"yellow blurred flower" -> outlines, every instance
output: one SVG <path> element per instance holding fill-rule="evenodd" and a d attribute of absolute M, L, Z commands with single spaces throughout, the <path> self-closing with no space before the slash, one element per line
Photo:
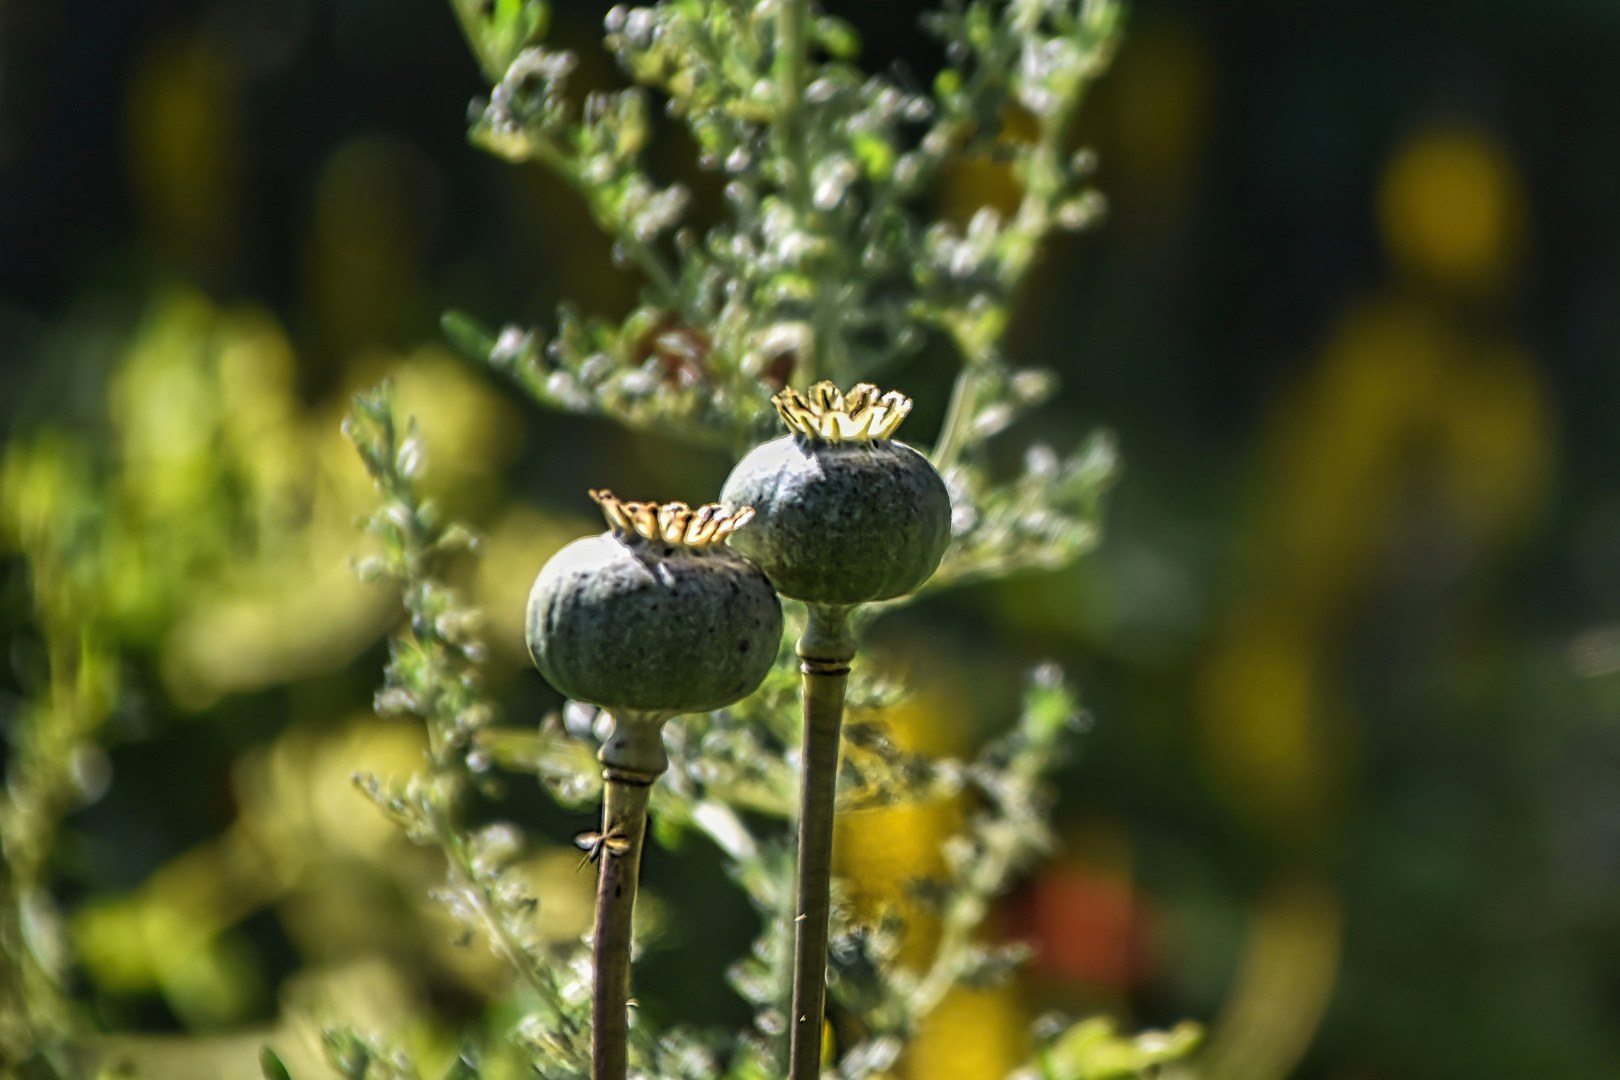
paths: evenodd
<path fill-rule="evenodd" d="M 1401 270 L 1452 288 L 1475 292 L 1500 286 L 1524 243 L 1525 223 L 1524 196 L 1516 169 L 1499 143 L 1485 132 L 1461 127 L 1441 126 L 1417 131 L 1396 152 L 1385 169 L 1379 193 L 1378 214 L 1385 244 Z"/>

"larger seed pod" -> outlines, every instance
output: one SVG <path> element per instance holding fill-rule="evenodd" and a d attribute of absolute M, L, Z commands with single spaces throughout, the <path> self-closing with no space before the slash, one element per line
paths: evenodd
<path fill-rule="evenodd" d="M 753 526 L 732 538 L 731 545 L 759 564 L 782 595 L 814 603 L 845 606 L 902 596 L 918 588 L 936 570 L 950 538 L 951 502 L 942 478 L 922 454 L 891 437 L 913 403 L 898 392 L 883 394 L 871 384 L 856 385 L 846 397 L 830 381 L 813 385 L 807 397 L 788 387 L 773 400 L 791 434 L 753 449 L 735 468 L 722 489 L 721 504 L 730 510 L 751 505 L 757 514 Z"/>
<path fill-rule="evenodd" d="M 527 604 L 526 641 L 535 666 L 554 687 L 571 697 L 600 705 L 619 717 L 626 713 L 671 715 L 717 709 L 735 702 L 756 689 L 773 664 L 782 630 L 781 603 L 761 570 L 722 542 L 753 515 L 745 506 L 726 513 L 717 503 L 693 510 L 685 504 L 623 503 L 604 490 L 592 493 L 612 527 L 606 533 L 572 542 L 548 561 L 535 581 Z"/>
<path fill-rule="evenodd" d="M 850 611 L 858 604 L 905 595 L 920 586 L 937 568 L 949 540 L 951 508 L 944 482 L 924 456 L 891 437 L 913 404 L 902 395 L 861 383 L 843 396 L 831 382 L 813 385 L 807 398 L 787 388 L 773 402 L 792 434 L 754 449 L 736 466 L 721 492 L 722 505 L 735 510 L 752 505 L 758 516 L 750 529 L 731 538 L 732 545 L 759 563 L 782 594 L 807 602 L 809 618 L 798 647 L 803 681 L 803 726 L 789 1074 L 795 1080 L 812 1080 L 820 1074 L 825 993 L 834 802 L 844 695 L 855 644 L 850 632 Z"/>

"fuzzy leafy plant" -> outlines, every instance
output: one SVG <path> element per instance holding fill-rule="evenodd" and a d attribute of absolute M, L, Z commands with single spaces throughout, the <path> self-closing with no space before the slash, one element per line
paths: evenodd
<path fill-rule="evenodd" d="M 451 0 L 493 90 L 473 111 L 473 142 L 508 160 L 541 162 L 570 183 L 613 243 L 616 260 L 645 280 L 639 307 L 616 323 L 563 307 L 553 330 L 486 330 L 464 314 L 445 317 L 448 335 L 549 406 L 742 454 L 775 434 L 775 396 L 827 379 L 845 388 L 918 351 L 932 333 L 953 343 L 959 359 L 943 429 L 926 457 L 949 489 L 949 546 L 924 591 L 1071 561 L 1095 544 L 1101 500 L 1117 469 L 1112 444 L 1096 435 L 1066 456 L 1036 445 L 1014 477 L 991 470 L 986 443 L 1054 391 L 1051 373 L 1014 365 L 1000 344 L 1017 291 L 1050 233 L 1089 225 L 1101 209 L 1086 154 L 1070 152 L 1067 132 L 1086 88 L 1104 70 L 1120 27 L 1114 0 L 1022 0 L 950 4 L 925 19 L 946 60 L 930 91 L 859 68 L 857 29 L 798 0 L 677 0 L 607 13 L 605 43 L 633 85 L 571 101 L 566 86 L 576 58 L 543 44 L 548 12 L 533 0 Z M 606 727 L 582 701 L 533 728 L 497 725 L 481 691 L 478 619 L 448 584 L 448 561 L 469 556 L 469 534 L 439 516 L 414 485 L 427 449 L 382 392 L 357 398 L 347 428 L 384 500 L 370 523 L 381 553 L 361 570 L 399 584 L 410 619 L 394 643 L 378 711 L 418 715 L 430 734 L 429 770 L 405 781 L 363 777 L 359 784 L 413 839 L 445 852 L 447 908 L 516 970 L 509 1029 L 488 1033 L 517 1045 L 529 1070 L 552 1079 L 591 1075 L 592 967 L 587 943 L 541 946 L 538 905 L 512 866 L 526 840 L 510 822 L 470 831 L 462 816 L 471 789 L 495 790 L 495 770 L 535 774 L 564 806 L 591 806 L 603 790 L 597 759 Z M 827 975 L 835 1040 L 822 1064 L 847 1080 L 886 1073 L 950 989 L 1005 980 L 1027 952 L 980 937 L 991 901 L 1050 849 L 1045 779 L 1076 731 L 1077 699 L 1051 664 L 1030 674 L 1019 722 L 970 761 L 926 759 L 900 749 L 878 725 L 847 727 L 836 804 L 842 810 L 966 797 L 974 810 L 944 848 L 944 874 L 914 889 L 941 926 L 937 945 L 923 964 L 899 959 L 904 926 L 894 913 L 866 920 L 834 905 Z M 669 771 L 650 789 L 650 814 L 662 839 L 697 831 L 722 850 L 729 875 L 762 917 L 757 945 L 731 968 L 731 984 L 756 1010 L 752 1026 L 737 1034 L 631 1024 L 628 1050 L 631 1075 L 690 1078 L 784 1076 L 794 953 L 795 850 L 788 822 L 799 814 L 799 659 L 792 645 L 828 608 L 790 601 L 776 663 L 758 692 L 727 708 L 683 714 L 662 726 Z M 1132 1076 L 1186 1053 L 1198 1035 L 1191 1026 L 1129 1038 L 1099 1019 L 1043 1026 L 1026 1076 L 1054 1080 Z M 701 167 L 724 177 L 725 216 L 690 223 L 688 189 L 653 178 L 642 158 L 660 115 L 687 127 Z M 1010 217 L 984 207 L 961 227 L 925 215 L 942 175 L 962 158 L 1000 161 L 1023 190 Z M 330 1031 L 330 1062 L 352 1079 L 416 1075 L 412 1064 L 369 1033 Z M 857 652 L 848 698 L 853 706 L 891 703 L 898 691 Z M 858 633 L 877 613 L 910 600 L 911 584 L 834 604 Z M 479 1076 L 479 1048 L 471 1046 L 450 1075 Z"/>
<path fill-rule="evenodd" d="M 385 391 L 357 398 L 347 426 L 384 499 L 369 523 L 381 549 L 360 571 L 398 583 L 410 617 L 395 642 L 377 708 L 388 715 L 415 714 L 428 726 L 429 770 L 399 781 L 361 775 L 356 782 L 415 841 L 442 849 L 449 873 L 439 898 L 467 931 L 505 959 L 519 976 L 511 1001 L 518 1018 L 506 1032 L 535 1074 L 550 1078 L 590 1077 L 591 951 L 587 942 L 544 945 L 536 927 L 545 916 L 514 864 L 526 841 L 519 826 L 505 821 L 469 831 L 461 815 L 473 787 L 495 792 L 494 769 L 536 775 L 563 806 L 593 806 L 603 787 L 597 757 L 604 731 L 593 708 L 576 702 L 534 731 L 492 724 L 491 706 L 480 694 L 477 618 L 446 580 L 446 563 L 468 552 L 471 536 L 420 499 L 410 479 L 424 459 L 419 439 L 401 435 Z M 839 1048 L 838 1073 L 850 1079 L 883 1074 L 953 985 L 994 986 L 1027 957 L 1022 946 L 993 945 L 977 937 L 992 900 L 1051 848 L 1045 775 L 1061 759 L 1077 728 L 1078 702 L 1057 666 L 1044 664 L 1030 674 L 1018 723 L 968 762 L 918 757 L 897 747 L 880 727 L 855 723 L 847 732 L 839 808 L 864 809 L 969 794 L 978 808 L 945 847 L 945 875 L 917 886 L 939 914 L 942 933 L 927 965 L 918 971 L 898 961 L 903 925 L 891 917 L 864 925 L 835 910 L 829 989 L 842 1022 L 861 1037 Z M 791 836 L 748 820 L 788 819 L 797 807 L 797 776 L 784 757 L 798 734 L 796 658 L 790 643 L 805 626 L 802 610 L 787 631 L 776 667 L 758 692 L 730 709 L 679 717 L 665 727 L 669 770 L 651 792 L 651 813 L 663 838 L 698 832 L 726 853 L 728 874 L 762 914 L 762 937 L 730 970 L 731 985 L 757 1009 L 753 1027 L 731 1035 L 681 1028 L 658 1032 L 639 1022 L 630 1028 L 631 1075 L 683 1078 L 782 1076 L 791 954 L 794 867 Z M 1072 1026 L 1043 1024 L 1037 1056 L 1020 1075 L 1043 1080 L 1093 1080 L 1134 1076 L 1186 1053 L 1198 1039 L 1193 1025 L 1125 1038 L 1103 1019 L 1088 1019 Z M 408 1058 L 371 1033 L 335 1028 L 327 1032 L 330 1062 L 351 1080 L 391 1080 L 418 1075 Z M 850 698 L 863 707 L 891 702 L 897 691 L 874 672 L 858 673 Z M 477 1050 L 469 1048 L 448 1073 L 457 1079 L 479 1077 Z"/>

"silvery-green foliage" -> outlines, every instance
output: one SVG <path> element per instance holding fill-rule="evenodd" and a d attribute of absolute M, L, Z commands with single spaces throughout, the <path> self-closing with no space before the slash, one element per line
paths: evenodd
<path fill-rule="evenodd" d="M 476 785 L 495 795 L 488 754 L 474 740 L 494 717 L 479 675 L 486 653 L 477 635 L 479 618 L 443 580 L 444 560 L 474 548 L 476 539 L 462 527 L 442 520 L 432 504 L 420 498 L 414 483 L 425 463 L 425 449 L 412 423 L 401 440 L 386 389 L 355 398 L 344 427 L 378 489 L 382 502 L 367 524 L 379 551 L 356 567 L 363 578 L 387 580 L 399 586 L 407 618 L 403 629 L 392 640 L 383 689 L 375 696 L 378 713 L 415 715 L 427 726 L 428 770 L 401 781 L 357 774 L 355 784 L 415 842 L 441 847 L 447 862 L 447 883 L 435 896 L 463 928 L 466 941 L 479 936 L 510 964 L 523 981 L 525 1017 L 513 1033 L 545 1066 L 541 1075 L 567 1080 L 589 1076 L 590 955 L 581 943 L 560 950 L 543 947 L 534 929 L 539 907 L 524 880 L 509 869 L 526 842 L 518 827 L 502 822 L 471 831 L 461 820 L 466 791 Z M 390 1080 L 416 1076 L 406 1058 L 385 1054 L 363 1036 L 336 1030 L 328 1036 L 328 1058 L 343 1075 L 360 1080 Z"/>
<path fill-rule="evenodd" d="M 524 1018 L 505 1034 L 540 1077 L 572 1080 L 589 1076 L 590 957 L 583 941 L 561 948 L 539 944 L 537 902 L 510 866 L 526 842 L 520 830 L 505 822 L 469 831 L 459 816 L 466 789 L 487 781 L 492 767 L 536 774 L 565 805 L 581 806 L 597 798 L 600 783 L 595 755 L 607 730 L 596 708 L 576 701 L 532 731 L 494 726 L 477 677 L 484 656 L 473 631 L 478 620 L 439 576 L 440 561 L 475 546 L 466 530 L 442 521 L 412 486 L 424 452 L 413 430 L 401 441 L 385 391 L 357 398 L 346 426 L 384 500 L 368 524 L 380 550 L 359 572 L 399 584 L 409 618 L 393 644 L 378 711 L 418 715 L 429 732 L 429 771 L 398 783 L 360 775 L 355 782 L 414 840 L 443 849 L 448 881 L 437 897 L 465 929 L 465 944 L 480 938 L 518 973 Z M 979 808 L 947 846 L 945 877 L 916 884 L 918 894 L 941 914 L 942 940 L 928 969 L 918 974 L 895 964 L 902 927 L 892 914 L 872 926 L 839 920 L 828 965 L 833 997 L 868 1033 L 844 1053 L 839 1070 L 851 1080 L 885 1070 L 953 984 L 994 985 L 1026 957 L 1021 946 L 989 947 L 974 940 L 992 899 L 1050 847 L 1044 779 L 1081 723 L 1077 702 L 1054 664 L 1032 673 L 1018 724 L 971 762 L 929 759 L 900 750 L 873 724 L 850 724 L 848 764 L 840 776 L 839 806 L 847 811 L 972 792 Z M 731 1036 L 679 1028 L 659 1033 L 640 1023 L 632 1028 L 631 1062 L 643 1075 L 696 1079 L 778 1076 L 790 968 L 794 862 L 788 831 L 748 821 L 790 818 L 797 806 L 797 772 L 787 757 L 796 740 L 795 662 L 789 642 L 802 630 L 802 608 L 784 638 L 778 662 L 759 691 L 732 708 L 677 718 L 668 725 L 669 772 L 653 791 L 652 816 L 661 840 L 696 831 L 725 853 L 727 873 L 761 913 L 762 934 L 749 954 L 731 966 L 730 984 L 756 1011 L 753 1027 Z M 1036 1059 L 1034 1077 L 1128 1076 L 1138 1069 L 1095 1070 L 1108 1062 L 1162 1061 L 1170 1052 L 1131 1054 L 1132 1042 L 1086 1029 L 1087 1039 Z M 369 1035 L 335 1027 L 327 1036 L 329 1061 L 351 1080 L 401 1080 L 418 1075 L 408 1058 Z M 856 709 L 893 703 L 897 688 L 868 678 L 852 687 Z M 454 1064 L 452 1077 L 477 1077 L 472 1056 Z M 1169 1045 L 1181 1054 L 1194 1036 L 1181 1031 Z M 1050 1069 L 1047 1061 L 1068 1062 L 1084 1050 L 1081 1066 Z"/>
<path fill-rule="evenodd" d="M 1061 1016 L 1042 1017 L 1036 1024 L 1036 1062 L 1016 1072 L 1007 1080 L 1119 1080 L 1158 1073 L 1159 1067 L 1185 1057 L 1198 1043 L 1202 1034 L 1196 1024 L 1184 1022 L 1167 1031 L 1145 1031 L 1133 1037 L 1121 1036 L 1113 1019 L 1097 1016 L 1071 1025 Z"/>
<path fill-rule="evenodd" d="M 377 1038 L 351 1029 L 332 1027 L 323 1032 L 323 1040 L 328 1062 L 346 1080 L 420 1080 L 420 1075 L 410 1058 L 401 1051 L 388 1048 Z M 278 1069 L 283 1076 L 288 1074 L 280 1059 L 267 1052 L 260 1059 L 266 1080 L 282 1080 L 276 1073 Z"/>
<path fill-rule="evenodd" d="M 849 728 L 849 759 L 840 775 L 839 810 L 863 809 L 971 792 L 981 808 L 946 848 L 947 874 L 941 880 L 917 883 L 918 894 L 940 911 L 943 937 L 930 968 L 919 976 L 895 965 L 901 926 L 889 919 L 877 926 L 838 923 L 829 963 L 832 997 L 857 1017 L 870 1036 L 849 1049 L 841 1070 L 851 1079 L 884 1069 L 920 1023 L 954 984 L 994 985 L 1026 957 L 1022 946 L 986 947 L 973 940 L 992 900 L 1051 846 L 1045 778 L 1081 724 L 1077 701 L 1055 664 L 1032 673 L 1016 728 L 969 762 L 924 758 L 896 748 L 878 728 L 857 722 Z M 783 758 L 796 741 L 791 651 L 760 693 L 727 710 L 678 718 L 669 724 L 670 771 L 653 791 L 652 817 L 663 838 L 689 830 L 703 834 L 726 854 L 728 872 L 760 911 L 765 931 L 749 955 L 730 969 L 731 986 L 757 1009 L 754 1029 L 740 1035 L 738 1048 L 769 1063 L 772 1042 L 788 1030 L 782 1010 L 790 978 L 793 858 L 787 832 L 750 826 L 740 812 L 787 820 L 796 810 L 798 774 Z M 492 728 L 481 739 L 504 767 L 554 776 L 556 761 L 587 761 L 600 743 L 596 710 L 574 702 L 566 719 L 551 718 L 538 734 Z M 644 1053 L 665 1043 L 639 1028 Z"/>
<path fill-rule="evenodd" d="M 1095 498 L 1110 483 L 1114 454 L 1099 438 L 1066 460 L 1042 451 L 1013 485 L 998 483 L 983 466 L 982 446 L 1056 389 L 1051 372 L 1012 365 L 1000 348 L 1012 301 L 1044 240 L 1057 229 L 1083 229 L 1101 214 L 1102 197 L 1088 186 L 1092 155 L 1069 153 L 1063 139 L 1087 85 L 1107 66 L 1121 19 L 1116 0 L 954 3 L 926 20 L 948 60 L 927 94 L 856 66 L 856 30 L 832 17 L 805 17 L 809 40 L 797 53 L 780 49 L 799 3 L 681 0 L 608 12 L 605 43 L 636 85 L 571 105 L 565 90 L 574 57 L 538 43 L 504 54 L 491 42 L 511 40 L 509 4 L 482 16 L 473 0 L 455 2 L 495 87 L 473 110 L 472 138 L 503 158 L 543 162 L 579 190 L 622 261 L 646 280 L 641 305 L 617 326 L 563 307 L 552 336 L 512 326 L 491 335 L 463 314 L 448 315 L 445 326 L 463 348 L 503 369 L 546 405 L 742 451 L 773 430 L 772 389 L 830 378 L 845 388 L 940 333 L 955 344 L 961 359 L 946 422 L 931 456 L 952 490 L 959 544 L 946 580 L 983 575 L 975 566 L 1059 565 L 1095 542 Z M 640 162 L 658 111 L 685 123 L 702 167 L 725 175 L 726 214 L 715 222 L 686 222 L 687 193 L 680 184 L 660 186 Z M 1005 161 L 1024 192 L 1008 218 L 983 207 L 963 229 L 920 213 L 951 159 L 982 156 Z M 826 55 L 818 64 L 804 59 L 810 46 Z"/>
<path fill-rule="evenodd" d="M 861 71 L 856 28 L 813 12 L 804 0 L 676 0 L 608 12 L 605 43 L 633 85 L 573 101 L 567 88 L 575 57 L 544 45 L 545 7 L 534 0 L 451 0 L 493 89 L 472 111 L 473 141 L 508 160 L 541 162 L 570 183 L 613 243 L 616 260 L 645 279 L 640 306 L 617 324 L 564 306 L 553 328 L 486 331 L 465 315 L 447 315 L 445 328 L 463 349 L 505 371 L 542 404 L 741 453 L 775 432 L 770 396 L 780 385 L 870 378 L 935 334 L 953 343 L 960 359 L 942 432 L 929 455 L 952 495 L 951 543 L 930 588 L 1067 563 L 1095 544 L 1102 498 L 1118 467 L 1111 441 L 1096 435 L 1066 457 L 1037 444 L 1010 480 L 988 469 L 985 445 L 1054 392 L 1053 374 L 1012 364 L 1000 349 L 1011 303 L 1041 244 L 1054 230 L 1083 228 L 1101 212 L 1088 154 L 1069 154 L 1064 135 L 1085 89 L 1105 66 L 1119 27 L 1117 0 L 951 0 L 925 24 L 943 45 L 947 65 L 926 92 L 903 78 Z M 458 821 L 463 791 L 499 770 L 533 774 L 565 806 L 592 805 L 601 790 L 595 756 L 608 725 L 594 707 L 575 701 L 531 730 L 491 725 L 479 688 L 475 620 L 437 575 L 437 559 L 467 541 L 413 494 L 414 435 L 399 443 L 385 396 L 358 398 L 349 428 L 385 500 L 371 523 L 383 555 L 361 570 L 399 582 L 411 617 L 395 644 L 379 708 L 422 716 L 432 740 L 431 770 L 398 786 L 363 777 L 360 785 L 415 838 L 445 850 L 450 876 L 442 898 L 465 927 L 513 964 L 525 1019 L 503 1035 L 541 1077 L 584 1077 L 589 1071 L 590 960 L 586 949 L 537 946 L 535 901 L 505 868 L 524 841 L 512 825 L 470 834 Z M 864 1034 L 839 1050 L 838 1073 L 850 1080 L 886 1071 L 951 986 L 996 984 L 1025 958 L 1022 947 L 988 947 L 977 938 L 991 901 L 1050 848 L 1045 780 L 1079 726 L 1077 700 L 1053 665 L 1032 673 L 1017 725 L 971 761 L 935 760 L 904 751 L 859 710 L 894 703 L 906 692 L 860 661 L 853 680 L 839 808 L 864 809 L 966 794 L 975 810 L 947 845 L 944 876 L 913 884 L 917 898 L 940 916 L 941 944 L 920 972 L 896 963 L 904 927 L 893 911 L 861 924 L 839 913 L 828 967 L 832 998 Z M 736 1034 L 631 1026 L 631 1074 L 689 1079 L 778 1077 L 785 1049 L 792 943 L 794 858 L 787 823 L 797 811 L 798 675 L 792 643 L 804 627 L 804 608 L 792 603 L 776 664 L 759 691 L 730 708 L 676 718 L 664 728 L 670 768 L 651 793 L 656 837 L 698 833 L 724 852 L 728 874 L 761 914 L 761 937 L 729 970 L 731 985 L 755 1010 L 752 1026 Z M 1121 1038 L 1106 1023 L 1049 1024 L 1024 1075 L 1058 1080 L 1135 1075 L 1189 1049 L 1194 1030 Z M 1013 214 L 983 209 L 961 228 L 921 213 L 954 157 L 1004 160 L 1023 190 Z M 642 156 L 660 116 L 685 125 L 702 168 L 724 175 L 725 216 L 694 223 L 685 187 L 652 177 Z M 337 1033 L 333 1053 L 383 1060 L 365 1036 Z"/>

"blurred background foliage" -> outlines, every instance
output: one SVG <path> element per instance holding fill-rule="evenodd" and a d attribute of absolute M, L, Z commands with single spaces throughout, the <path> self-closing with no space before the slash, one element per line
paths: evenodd
<path fill-rule="evenodd" d="M 1031 427 L 1060 446 L 1101 424 L 1117 431 L 1127 466 L 1099 552 L 1074 568 L 931 598 L 875 630 L 924 691 L 883 718 L 905 746 L 961 754 L 1014 712 L 1020 671 L 1050 656 L 1076 673 L 1096 721 L 1061 783 L 1062 853 L 997 912 L 998 933 L 1034 942 L 1038 959 L 1013 988 L 953 996 L 897 1070 L 910 1078 L 998 1078 L 1028 1054 L 1027 1021 L 1047 1009 L 1108 1011 L 1135 1027 L 1197 1016 L 1211 1028 L 1197 1071 L 1213 1080 L 1587 1077 L 1620 1073 L 1620 444 L 1620 157 L 1620 13 L 1590 0 L 1391 3 L 1139 0 L 1120 56 L 1079 122 L 1112 212 L 1101 231 L 1055 241 L 1025 290 L 1007 351 L 1063 374 L 1064 390 Z M 491 321 L 544 322 L 564 294 L 612 317 L 630 311 L 637 290 L 568 189 L 536 168 L 506 166 L 465 145 L 465 103 L 485 89 L 448 7 L 437 0 L 13 0 L 0 9 L 0 616 L 10 920 L 0 934 L 36 959 L 0 985 L 0 1011 L 26 997 L 46 1028 L 84 1009 L 95 1024 L 135 1033 L 101 1049 L 170 1077 L 246 1075 L 267 1032 L 296 1049 L 332 1014 L 406 1035 L 419 1062 L 444 1062 L 500 973 L 492 957 L 450 945 L 453 928 L 427 897 L 441 870 L 352 791 L 351 772 L 408 773 L 421 754 L 419 728 L 368 711 L 397 602 L 349 571 L 372 491 L 337 427 L 348 395 L 389 372 L 432 449 L 425 486 L 487 539 L 469 594 L 487 611 L 506 723 L 529 723 L 558 702 L 521 659 L 521 598 L 549 552 L 595 526 L 584 488 L 706 501 L 728 461 L 536 408 L 445 350 L 435 324 L 450 306 Z M 638 997 L 654 1016 L 737 1023 L 748 1013 L 723 980 L 755 924 L 708 849 L 696 844 L 648 872 L 661 945 L 639 969 Z M 856 905 L 892 899 L 936 854 L 958 805 L 851 813 L 840 824 L 838 857 Z M 558 843 L 526 867 L 560 939 L 586 925 L 590 887 L 565 839 L 591 823 L 514 782 L 502 811 Z M 920 4 L 828 2 L 864 31 L 866 64 L 930 80 L 939 59 L 914 27 Z M 938 210 L 956 221 L 1017 198 L 1004 167 L 977 160 L 948 175 Z M 582 90 L 617 81 L 597 42 L 603 4 L 557 3 L 551 38 L 580 52 Z M 918 399 L 915 438 L 926 441 L 944 413 L 943 342 L 891 378 Z M 677 139 L 659 141 L 652 163 L 712 207 L 720 194 Z M 4 1029 L 0 1059 L 27 1036 Z"/>

